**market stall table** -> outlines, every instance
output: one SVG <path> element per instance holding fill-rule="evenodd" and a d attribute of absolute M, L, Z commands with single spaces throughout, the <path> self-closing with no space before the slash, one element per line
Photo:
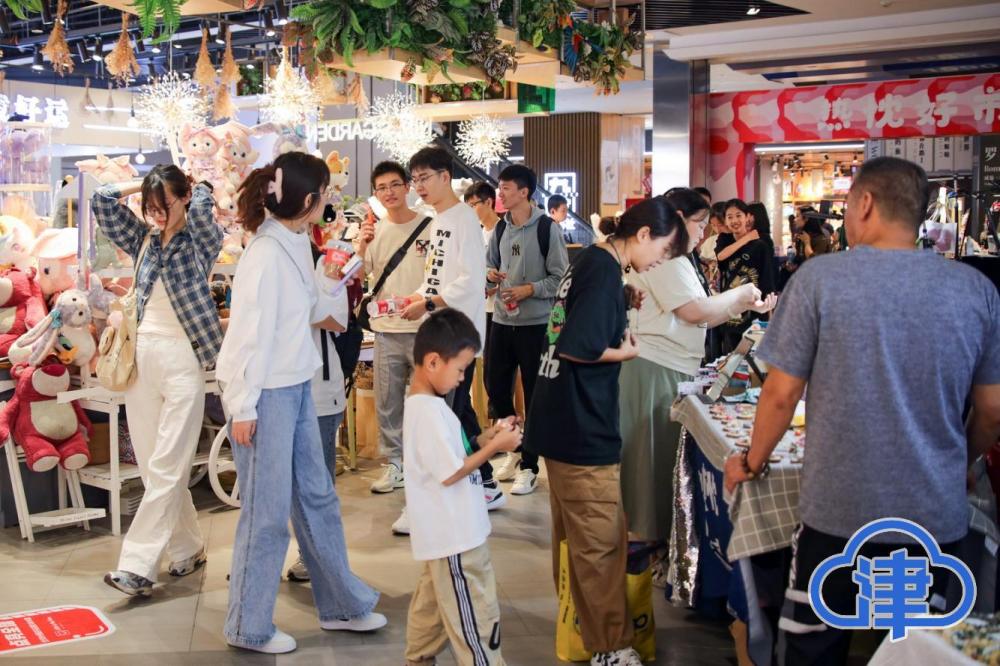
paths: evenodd
<path fill-rule="evenodd" d="M 725 420 L 713 419 L 710 406 L 696 396 L 684 396 L 673 405 L 671 419 L 684 425 L 674 477 L 674 523 L 672 536 L 669 579 L 675 603 L 690 605 L 712 614 L 712 599 L 718 608 L 728 606 L 747 622 L 749 655 L 757 664 L 770 663 L 773 632 L 760 607 L 780 608 L 780 595 L 783 591 L 784 557 L 763 563 L 770 574 L 779 576 L 777 585 L 761 586 L 756 580 L 752 558 L 782 551 L 790 546 L 798 520 L 799 481 L 801 470 L 801 434 L 790 430 L 780 443 L 771 461 L 771 473 L 765 478 L 741 485 L 731 498 L 725 496 L 722 470 L 727 458 L 741 449 L 736 443 L 749 444 L 748 426 L 753 420 L 751 407 L 727 406 Z M 746 432 L 746 436 L 733 437 L 727 430 Z"/>

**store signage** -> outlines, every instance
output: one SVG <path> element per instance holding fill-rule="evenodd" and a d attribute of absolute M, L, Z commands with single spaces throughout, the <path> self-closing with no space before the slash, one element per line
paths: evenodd
<path fill-rule="evenodd" d="M 719 138 L 736 138 L 743 143 L 775 143 L 805 141 L 959 135 L 974 135 L 1000 131 L 1000 75 L 973 75 L 942 78 L 824 86 L 749 92 L 715 94 L 710 97 L 712 126 Z"/>
<path fill-rule="evenodd" d="M 545 173 L 543 177 L 543 188 L 552 195 L 562 195 L 567 199 L 569 209 L 574 211 L 578 210 L 577 205 L 578 196 L 577 185 L 577 174 L 574 172 L 558 172 L 554 173 Z"/>
<path fill-rule="evenodd" d="M 367 119 L 327 120 L 317 124 L 315 140 L 316 144 L 361 140 L 372 140 L 376 132 L 373 122 Z"/>
<path fill-rule="evenodd" d="M 14 100 L 13 113 L 23 116 L 33 123 L 40 122 L 61 129 L 69 128 L 69 105 L 63 97 L 46 97 L 44 106 L 39 98 L 26 95 L 18 95 Z M 4 104 L 0 102 L 0 108 Z"/>
<path fill-rule="evenodd" d="M 84 606 L 62 606 L 0 615 L 0 656 L 11 652 L 102 637 L 114 633 L 115 628 L 98 609 Z"/>

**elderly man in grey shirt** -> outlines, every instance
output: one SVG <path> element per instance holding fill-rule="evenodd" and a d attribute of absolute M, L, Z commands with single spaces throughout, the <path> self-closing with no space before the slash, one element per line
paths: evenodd
<path fill-rule="evenodd" d="M 893 158 L 880 158 L 864 163 L 848 197 L 846 225 L 852 251 L 818 257 L 803 265 L 790 281 L 758 355 L 770 367 L 760 400 L 750 450 L 727 460 L 725 472 L 727 490 L 760 477 L 808 384 L 807 431 L 800 500 L 801 525 L 793 543 L 793 562 L 780 623 L 779 658 L 785 664 L 845 664 L 851 635 L 823 624 L 814 613 L 807 595 L 810 576 L 823 560 L 841 552 L 853 533 L 873 520 L 890 517 L 911 520 L 926 529 L 947 553 L 967 534 L 969 516 L 966 493 L 967 468 L 1000 439 L 1000 297 L 992 283 L 974 269 L 915 247 L 918 229 L 925 216 L 928 189 L 926 173 L 916 164 Z M 858 589 L 847 566 L 828 576 L 822 590 L 823 599 L 833 612 L 853 616 Z M 871 540 L 859 552 L 866 557 L 883 556 L 913 541 L 890 531 Z M 973 410 L 965 423 L 962 415 L 968 400 Z M 948 577 L 935 578 L 935 588 Z"/>

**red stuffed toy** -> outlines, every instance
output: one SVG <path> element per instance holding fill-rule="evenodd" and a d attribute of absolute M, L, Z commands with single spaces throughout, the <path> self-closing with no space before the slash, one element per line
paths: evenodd
<path fill-rule="evenodd" d="M 14 342 L 43 319 L 47 313 L 40 286 L 35 279 L 35 270 L 31 269 L 27 272 L 16 269 L 11 269 L 0 273 L 0 357 L 6 357 Z"/>
<path fill-rule="evenodd" d="M 15 366 L 11 373 L 17 384 L 13 398 L 0 409 L 0 445 L 10 437 L 24 450 L 28 468 L 37 472 L 49 471 L 60 462 L 65 470 L 76 470 L 86 465 L 90 459 L 88 441 L 93 433 L 92 424 L 78 403 L 58 404 L 56 395 L 70 388 L 70 377 L 68 368 L 50 357 L 37 369 L 25 364 Z"/>

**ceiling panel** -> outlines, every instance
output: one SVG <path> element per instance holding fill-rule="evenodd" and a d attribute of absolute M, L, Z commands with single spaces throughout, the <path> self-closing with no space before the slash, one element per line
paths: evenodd
<path fill-rule="evenodd" d="M 699 0 L 646 0 L 646 30 L 668 30 L 680 28 L 776 18 L 795 15 L 806 14 L 805 11 L 784 5 L 765 1 Z M 758 12 L 754 14 L 747 14 L 751 7 L 758 8 Z"/>

